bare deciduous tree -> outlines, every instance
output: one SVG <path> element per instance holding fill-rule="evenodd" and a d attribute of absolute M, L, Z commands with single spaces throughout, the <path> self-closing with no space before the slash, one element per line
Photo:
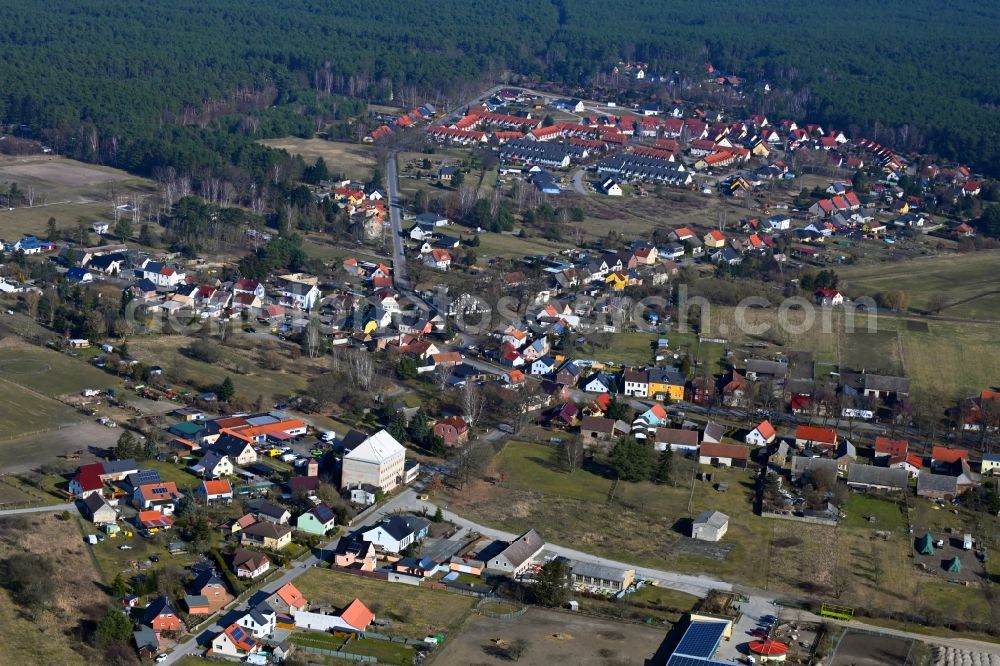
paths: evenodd
<path fill-rule="evenodd" d="M 461 393 L 462 406 L 465 413 L 465 419 L 470 427 L 475 427 L 479 421 L 482 414 L 485 403 L 485 398 L 476 383 L 471 381 L 466 381 Z"/>
<path fill-rule="evenodd" d="M 568 472 L 571 473 L 582 466 L 584 449 L 583 445 L 578 436 L 574 436 L 563 444 L 563 449 L 564 459 Z"/>

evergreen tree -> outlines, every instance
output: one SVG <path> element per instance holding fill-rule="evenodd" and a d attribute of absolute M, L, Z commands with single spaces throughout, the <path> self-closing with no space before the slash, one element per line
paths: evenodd
<path fill-rule="evenodd" d="M 669 443 L 664 450 L 659 454 L 653 476 L 654 483 L 662 484 L 668 483 L 672 480 L 673 472 L 673 451 Z"/>
<path fill-rule="evenodd" d="M 619 479 L 632 482 L 649 480 L 652 469 L 652 458 L 650 448 L 629 436 L 625 436 L 613 447 L 610 457 L 610 464 Z"/>
<path fill-rule="evenodd" d="M 409 427 L 409 432 L 411 440 L 421 445 L 425 445 L 432 432 L 430 428 L 427 416 L 422 407 L 420 407 L 410 420 Z"/>
<path fill-rule="evenodd" d="M 128 587 L 126 581 L 120 572 L 115 578 L 110 586 L 110 591 L 113 598 L 119 599 L 125 596 L 128 592 Z"/>
<path fill-rule="evenodd" d="M 566 603 L 568 592 L 570 571 L 566 561 L 561 558 L 555 558 L 545 563 L 538 572 L 536 583 L 532 588 L 536 602 L 540 605 L 552 607 L 561 607 Z"/>
<path fill-rule="evenodd" d="M 235 391 L 234 385 L 230 377 L 227 376 L 217 390 L 217 395 L 218 399 L 224 402 L 229 400 L 234 397 Z"/>
<path fill-rule="evenodd" d="M 397 410 L 393 416 L 388 431 L 397 441 L 404 442 L 408 440 L 406 422 L 404 413 L 400 410 Z"/>
<path fill-rule="evenodd" d="M 440 506 L 438 506 L 435 512 L 432 517 L 432 522 L 437 523 L 441 523 L 444 519 L 442 510 Z"/>
<path fill-rule="evenodd" d="M 132 634 L 132 623 L 126 615 L 116 609 L 110 608 L 97 624 L 94 635 L 94 642 L 98 647 L 105 648 L 115 643 L 128 641 Z"/>
<path fill-rule="evenodd" d="M 115 448 L 113 454 L 116 460 L 123 460 L 138 457 L 141 449 L 137 440 L 130 430 L 124 430 L 119 437 Z"/>

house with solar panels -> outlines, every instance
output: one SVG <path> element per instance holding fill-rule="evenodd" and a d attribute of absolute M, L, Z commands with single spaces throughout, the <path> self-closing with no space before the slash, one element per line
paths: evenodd
<path fill-rule="evenodd" d="M 732 662 L 716 660 L 715 656 L 723 638 L 728 636 L 731 631 L 731 622 L 727 620 L 692 619 L 680 641 L 666 662 L 666 666 L 717 666 L 730 665 Z"/>
<path fill-rule="evenodd" d="M 261 646 L 254 640 L 249 631 L 234 622 L 212 640 L 211 656 L 242 658 L 261 650 Z"/>

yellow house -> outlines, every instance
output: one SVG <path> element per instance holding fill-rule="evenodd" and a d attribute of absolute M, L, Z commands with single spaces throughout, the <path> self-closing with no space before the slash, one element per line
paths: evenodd
<path fill-rule="evenodd" d="M 684 397 L 686 378 L 681 372 L 671 368 L 656 367 L 649 370 L 647 395 L 657 400 L 681 401 Z"/>
<path fill-rule="evenodd" d="M 753 146 L 752 155 L 760 157 L 765 157 L 769 156 L 770 152 L 769 148 L 765 142 L 762 141 Z"/>
<path fill-rule="evenodd" d="M 628 287 L 628 276 L 621 272 L 616 271 L 609 274 L 606 278 L 606 283 L 612 290 L 624 290 L 627 285 Z"/>
<path fill-rule="evenodd" d="M 261 521 L 243 529 L 240 533 L 242 545 L 250 545 L 272 550 L 280 550 L 287 546 L 291 543 L 292 531 L 289 527 L 265 521 Z"/>
<path fill-rule="evenodd" d="M 703 242 L 706 247 L 716 249 L 724 247 L 725 243 L 725 236 L 720 230 L 712 230 L 703 236 Z"/>

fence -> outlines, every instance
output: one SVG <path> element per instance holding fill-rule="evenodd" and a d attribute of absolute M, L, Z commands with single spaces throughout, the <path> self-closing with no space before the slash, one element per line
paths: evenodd
<path fill-rule="evenodd" d="M 379 640 L 388 642 L 397 643 L 412 647 L 422 647 L 426 648 L 430 645 L 426 642 L 421 640 L 402 637 L 396 637 L 378 633 L 365 631 L 359 633 L 360 638 Z"/>
<path fill-rule="evenodd" d="M 767 518 L 772 518 L 822 525 L 835 527 L 839 524 L 837 520 L 817 517 L 801 516 L 790 514 L 767 512 L 761 512 L 761 516 Z"/>
<path fill-rule="evenodd" d="M 375 657 L 364 655 L 359 655 L 352 653 L 309 646 L 300 644 L 296 644 L 296 649 L 309 653 L 333 657 L 349 661 L 369 663 L 377 663 L 378 661 Z"/>
<path fill-rule="evenodd" d="M 523 616 L 528 610 L 528 606 L 522 606 L 512 611 L 504 613 L 490 610 L 488 607 L 492 605 L 500 605 L 517 606 L 513 602 L 499 601 L 489 597 L 480 600 L 476 606 L 476 611 L 484 616 L 496 619 L 508 620 L 517 618 Z"/>

